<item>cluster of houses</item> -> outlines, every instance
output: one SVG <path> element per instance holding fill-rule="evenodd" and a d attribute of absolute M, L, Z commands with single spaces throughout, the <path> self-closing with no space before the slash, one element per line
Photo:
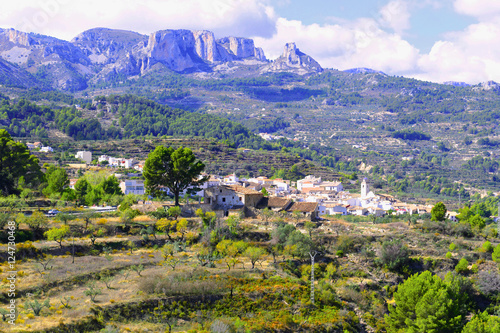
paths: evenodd
<path fill-rule="evenodd" d="M 233 212 L 244 210 L 246 215 L 258 215 L 261 209 L 268 208 L 275 212 L 300 212 L 303 216 L 314 220 L 326 215 L 357 215 L 361 216 L 372 215 L 379 217 L 390 212 L 396 214 L 415 214 L 430 213 L 432 206 L 409 204 L 398 201 L 393 196 L 381 194 L 375 194 L 370 188 L 366 178 L 362 180 L 360 193 L 352 193 L 345 191 L 340 181 L 323 181 L 320 177 L 308 176 L 294 183 L 287 180 L 262 177 L 243 179 L 238 178 L 234 173 L 225 177 L 210 175 L 208 180 L 203 185 L 198 187 L 198 202 L 203 208 L 213 210 L 223 217 Z M 130 193 L 140 195 L 145 193 L 144 182 L 140 180 L 125 180 L 120 185 L 124 194 Z"/>
<path fill-rule="evenodd" d="M 37 150 L 36 151 L 44 153 L 49 153 L 54 152 L 53 148 L 49 146 L 42 146 L 44 145 L 40 142 L 36 142 L 32 143 L 26 143 L 27 148 L 31 151 Z"/>
<path fill-rule="evenodd" d="M 234 174 L 222 179 L 218 185 L 215 178 L 205 190 L 203 195 L 206 204 L 212 204 L 212 209 L 226 211 L 242 206 L 259 209 L 268 207 L 274 211 L 299 212 L 312 219 L 327 215 L 357 215 L 361 216 L 372 215 L 379 217 L 391 212 L 397 214 L 418 214 L 429 213 L 432 206 L 409 204 L 398 201 L 393 196 L 373 193 L 370 189 L 366 178 L 362 180 L 360 193 L 351 193 L 345 191 L 341 182 L 324 181 L 319 177 L 309 176 L 292 184 L 288 181 L 280 179 L 270 179 L 263 177 L 248 179 L 238 179 Z M 262 194 L 264 187 L 269 196 L 265 198 Z"/>
<path fill-rule="evenodd" d="M 101 164 L 105 162 L 110 166 L 128 168 L 132 168 L 135 164 L 139 163 L 137 161 L 132 158 L 128 159 L 124 158 L 119 158 L 111 157 L 107 155 L 102 155 L 98 158 L 98 162 Z"/>
<path fill-rule="evenodd" d="M 113 167 L 119 167 L 128 169 L 133 168 L 138 171 L 142 172 L 144 166 L 144 162 L 138 161 L 132 158 L 129 159 L 112 157 L 107 155 L 101 155 L 98 159 L 98 163 L 107 165 Z M 93 160 L 92 159 L 92 152 L 88 151 L 78 151 L 74 157 L 83 161 L 87 164 L 91 164 Z"/>

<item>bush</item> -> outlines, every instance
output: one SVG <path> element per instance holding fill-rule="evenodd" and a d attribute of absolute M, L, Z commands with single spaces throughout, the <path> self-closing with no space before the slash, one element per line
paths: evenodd
<path fill-rule="evenodd" d="M 500 263 L 500 244 L 498 245 L 497 245 L 493 251 L 492 256 L 492 260 L 493 260 L 498 263 Z"/>
<path fill-rule="evenodd" d="M 386 266 L 389 270 L 394 271 L 398 271 L 402 269 L 404 265 L 408 264 L 409 256 L 409 251 L 407 247 L 399 240 L 394 240 L 392 241 L 383 243 L 379 256 L 381 263 Z"/>
<path fill-rule="evenodd" d="M 474 235 L 470 224 L 466 222 L 460 222 L 455 226 L 455 230 L 454 231 L 457 236 L 460 236 L 468 238 L 473 237 Z"/>
<path fill-rule="evenodd" d="M 492 253 L 494 250 L 494 248 L 491 242 L 487 241 L 481 246 L 480 251 L 483 252 L 487 252 Z"/>
<path fill-rule="evenodd" d="M 468 265 L 469 264 L 466 258 L 462 258 L 459 262 L 455 268 L 456 273 L 465 274 L 469 272 Z"/>
<path fill-rule="evenodd" d="M 478 273 L 476 280 L 476 284 L 480 292 L 487 296 L 497 295 L 500 291 L 500 274 L 495 270 L 493 271 L 482 271 Z"/>
<path fill-rule="evenodd" d="M 452 258 L 452 253 L 451 252 L 447 252 L 446 255 L 446 259 L 448 259 Z"/>
<path fill-rule="evenodd" d="M 210 327 L 210 332 L 215 333 L 231 333 L 235 332 L 234 325 L 231 320 L 217 319 L 215 320 L 214 320 Z"/>
<path fill-rule="evenodd" d="M 354 237 L 347 235 L 342 235 L 338 237 L 336 244 L 337 250 L 339 250 L 343 252 L 344 253 L 349 253 L 353 251 L 355 247 L 355 242 Z"/>

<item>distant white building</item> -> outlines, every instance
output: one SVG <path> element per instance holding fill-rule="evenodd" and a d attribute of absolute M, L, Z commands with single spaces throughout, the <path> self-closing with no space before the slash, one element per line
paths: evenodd
<path fill-rule="evenodd" d="M 319 213 L 320 216 L 325 214 L 330 215 L 347 215 L 347 209 L 348 205 L 336 203 L 327 202 L 325 203 L 320 203 L 318 207 Z"/>
<path fill-rule="evenodd" d="M 49 153 L 54 151 L 52 147 L 48 146 L 45 146 L 41 148 L 40 151 L 40 152 Z"/>
<path fill-rule="evenodd" d="M 75 156 L 75 158 L 85 161 L 88 165 L 89 164 L 92 162 L 92 153 L 89 151 L 79 151 Z"/>
<path fill-rule="evenodd" d="M 326 191 L 332 191 L 339 192 L 343 191 L 343 186 L 341 182 L 323 182 L 320 184 L 320 188 L 324 189 Z"/>
<path fill-rule="evenodd" d="M 133 159 L 118 158 L 112 157 L 105 155 L 101 155 L 98 160 L 99 163 L 106 162 L 108 162 L 108 165 L 113 166 L 127 168 L 132 168 L 137 162 Z"/>
<path fill-rule="evenodd" d="M 120 183 L 120 188 L 125 195 L 130 194 L 139 195 L 143 195 L 145 194 L 144 181 L 142 180 L 125 180 Z"/>
<path fill-rule="evenodd" d="M 234 174 L 229 175 L 225 177 L 224 176 L 223 183 L 226 185 L 235 185 L 239 182 L 239 178 L 233 173 Z"/>
<path fill-rule="evenodd" d="M 307 187 L 311 188 L 314 187 L 318 187 L 322 182 L 322 181 L 321 177 L 317 177 L 317 178 L 311 175 L 309 175 L 304 178 L 305 179 L 299 180 L 297 182 L 297 189 L 300 191 L 302 191 L 302 189 Z"/>

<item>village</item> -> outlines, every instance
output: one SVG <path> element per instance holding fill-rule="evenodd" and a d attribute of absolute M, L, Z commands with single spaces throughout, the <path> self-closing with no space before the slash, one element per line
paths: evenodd
<path fill-rule="evenodd" d="M 402 202 L 389 194 L 374 193 L 367 178 L 362 179 L 360 186 L 360 193 L 351 193 L 345 190 L 341 180 L 328 181 L 313 175 L 309 175 L 295 182 L 282 179 L 271 179 L 263 176 L 248 178 L 238 177 L 235 173 L 225 176 L 203 174 L 207 181 L 197 188 L 188 188 L 182 194 L 186 203 L 184 209 L 187 214 L 193 211 L 194 207 L 215 212 L 222 217 L 241 212 L 250 217 L 260 215 L 259 211 L 267 208 L 273 212 L 300 213 L 301 217 L 315 221 L 338 215 L 349 215 L 381 217 L 390 214 L 422 214 L 431 212 L 432 205 L 425 205 Z M 120 187 L 124 195 L 131 194 L 141 196 L 146 194 L 144 180 L 140 178 L 144 162 L 132 159 L 118 158 L 105 155 L 101 155 L 96 159 L 100 166 L 118 170 L 122 169 L 135 170 L 130 174 L 114 173 L 120 182 Z M 79 151 L 75 157 L 90 166 L 93 160 L 91 151 Z M 147 200 L 141 202 L 137 209 L 147 211 L 156 208 L 157 204 Z M 448 211 L 447 218 L 456 222 L 458 212 Z M 70 179 L 70 187 L 74 188 L 77 179 Z M 165 187 L 165 194 L 170 195 L 169 190 Z"/>

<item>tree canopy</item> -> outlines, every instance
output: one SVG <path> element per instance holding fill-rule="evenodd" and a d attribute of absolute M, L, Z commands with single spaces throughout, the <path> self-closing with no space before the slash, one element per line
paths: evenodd
<path fill-rule="evenodd" d="M 12 194 L 19 194 L 18 184 L 22 178 L 25 185 L 35 186 L 39 184 L 43 176 L 37 158 L 31 154 L 25 144 L 16 142 L 12 139 L 9 133 L 4 129 L 0 129 L 0 193 L 6 196 Z"/>
<path fill-rule="evenodd" d="M 394 295 L 395 305 L 389 307 L 389 315 L 386 315 L 386 321 L 388 325 L 386 332 L 460 332 L 465 322 L 465 317 L 468 311 L 470 286 L 470 282 L 461 276 L 453 275 L 449 273 L 444 280 L 428 271 L 419 274 L 415 274 L 402 283 Z"/>
<path fill-rule="evenodd" d="M 431 217 L 432 221 L 444 221 L 446 216 L 447 211 L 446 207 L 443 202 L 439 202 L 432 208 L 431 213 Z"/>
<path fill-rule="evenodd" d="M 198 186 L 205 182 L 206 178 L 197 179 L 205 167 L 204 163 L 197 161 L 192 151 L 188 148 L 179 147 L 176 151 L 171 147 L 157 146 L 155 150 L 148 155 L 143 171 L 147 193 L 156 196 L 161 196 L 163 192 L 161 187 L 166 187 L 174 194 L 175 200 L 175 205 L 179 207 L 179 194 L 190 186 Z"/>

